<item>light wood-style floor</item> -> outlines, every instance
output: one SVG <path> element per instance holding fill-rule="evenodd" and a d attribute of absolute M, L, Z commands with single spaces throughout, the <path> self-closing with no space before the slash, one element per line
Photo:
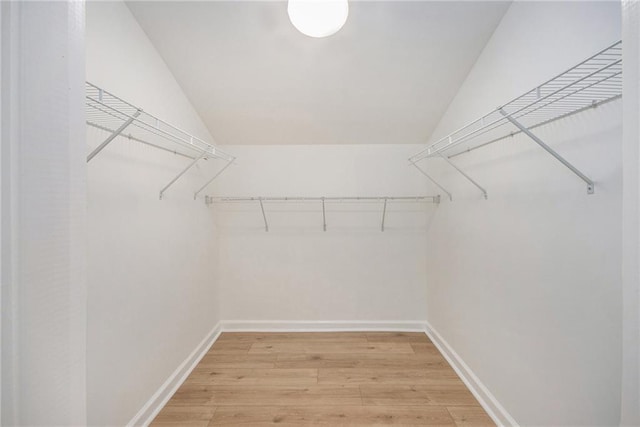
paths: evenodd
<path fill-rule="evenodd" d="M 293 426 L 315 424 L 334 426 L 357 425 L 363 426 L 384 425 L 416 426 L 420 425 L 481 426 L 495 425 L 435 347 L 423 333 L 349 333 L 223 333 L 206 355 L 156 418 L 152 425 L 197 426 L 240 425 L 248 426 L 281 425 Z"/>

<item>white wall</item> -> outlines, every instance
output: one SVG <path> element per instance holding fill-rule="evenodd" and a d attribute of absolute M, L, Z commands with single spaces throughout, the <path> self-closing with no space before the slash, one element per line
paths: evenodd
<path fill-rule="evenodd" d="M 213 328 L 219 320 L 215 265 L 217 240 L 213 216 L 202 200 L 193 201 L 193 193 L 214 171 L 214 161 L 208 161 L 191 171 L 168 190 L 161 202 L 158 193 L 190 160 L 119 137 L 88 164 L 88 224 L 89 232 L 88 263 L 88 323 L 87 372 L 88 416 L 90 425 L 122 425 L 128 422 L 167 378 Z M 87 80 L 206 140 L 211 137 L 161 58 L 123 2 L 88 2 L 87 7 Z M 90 127 L 87 133 L 91 149 L 108 134 Z"/>
<path fill-rule="evenodd" d="M 640 184 L 639 170 L 640 162 L 638 143 L 640 135 L 640 5 L 637 1 L 623 1 L 624 83 L 624 98 L 623 105 L 624 123 L 623 146 L 623 254 L 623 333 L 622 402 L 621 425 L 640 425 L 640 260 L 639 208 Z"/>
<path fill-rule="evenodd" d="M 86 164 L 84 160 L 84 111 L 82 107 L 84 88 L 84 6 L 82 2 L 2 2 L 1 67 L 2 89 L 2 168 L 2 280 L 2 425 L 86 425 L 85 385 L 86 375 L 86 262 L 85 255 L 86 229 Z"/>
<path fill-rule="evenodd" d="M 385 232 L 381 232 L 382 203 L 355 204 L 351 203 L 327 204 L 327 232 L 322 231 L 323 220 L 320 202 L 265 204 L 270 230 L 265 232 L 259 203 L 250 203 L 214 206 L 220 233 L 220 293 L 222 318 L 226 320 L 347 321 L 419 321 L 425 318 L 425 233 L 430 216 L 436 208 L 433 204 L 388 203 Z M 218 180 L 214 194 L 228 196 L 369 196 L 428 195 L 423 176 L 407 165 L 407 158 L 419 148 L 414 145 L 348 145 L 300 146 L 233 146 L 239 162 Z"/>
<path fill-rule="evenodd" d="M 428 320 L 478 376 L 517 422 L 523 425 L 613 425 L 619 422 L 621 379 L 621 101 L 615 102 L 535 130 L 536 134 L 596 181 L 596 194 L 587 196 L 586 185 L 529 139 L 519 136 L 455 158 L 455 162 L 489 190 L 489 199 L 485 201 L 474 187 L 436 159 L 427 161 L 425 165 L 454 191 L 454 202 L 443 202 L 435 214 L 425 243 L 429 247 L 427 292 Z M 620 5 L 615 2 L 514 2 L 510 8 L 433 135 L 443 135 L 568 68 L 620 38 Z"/>

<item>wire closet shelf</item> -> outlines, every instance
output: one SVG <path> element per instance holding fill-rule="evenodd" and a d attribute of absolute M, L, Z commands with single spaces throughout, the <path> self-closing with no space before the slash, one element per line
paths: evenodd
<path fill-rule="evenodd" d="M 279 203 L 294 202 L 318 202 L 318 207 L 322 210 L 323 231 L 327 232 L 326 209 L 326 204 L 331 202 L 342 203 L 361 203 L 382 203 L 381 222 L 381 231 L 385 232 L 385 222 L 387 214 L 387 206 L 389 202 L 429 203 L 440 204 L 440 195 L 436 196 L 377 196 L 343 197 L 242 197 L 216 196 L 207 196 L 205 200 L 207 204 L 220 203 L 237 203 L 258 202 L 261 212 L 264 224 L 265 231 L 269 232 L 269 225 L 264 206 L 265 202 L 275 202 Z"/>
<path fill-rule="evenodd" d="M 194 198 L 235 160 L 236 158 L 218 149 L 213 145 L 165 121 L 158 118 L 136 106 L 89 82 L 85 82 L 86 120 L 87 125 L 109 133 L 109 136 L 88 154 L 87 163 L 93 159 L 118 136 L 166 151 L 185 158 L 191 159 L 191 163 L 160 191 L 160 196 L 183 175 L 200 160 L 217 159 L 223 160 L 226 164 L 203 186 L 194 193 Z"/>
<path fill-rule="evenodd" d="M 543 83 L 522 95 L 430 144 L 427 148 L 412 156 L 409 160 L 414 165 L 423 159 L 437 157 L 443 158 L 462 173 L 449 159 L 512 136 L 523 133 L 540 145 L 579 177 L 587 183 L 589 193 L 593 193 L 594 183 L 532 133 L 533 129 L 618 99 L 622 97 L 622 42 L 619 41 L 566 71 Z M 486 195 L 486 191 L 465 174 L 466 177 Z"/>

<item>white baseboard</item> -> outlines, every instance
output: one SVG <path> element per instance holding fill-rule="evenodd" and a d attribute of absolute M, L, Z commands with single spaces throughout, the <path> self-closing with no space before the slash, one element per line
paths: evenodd
<path fill-rule="evenodd" d="M 284 321 L 222 321 L 222 331 L 235 332 L 330 332 L 351 331 L 355 332 L 360 331 L 383 331 L 424 332 L 424 327 L 425 321 Z"/>
<path fill-rule="evenodd" d="M 153 395 L 127 425 L 129 427 L 148 426 L 185 380 L 215 342 L 223 331 L 246 332 L 311 332 L 334 331 L 408 331 L 423 332 L 425 321 L 420 321 L 220 321 L 195 349 L 170 376 L 165 382 Z"/>
<path fill-rule="evenodd" d="M 128 427 L 139 426 L 148 426 L 172 396 L 182 384 L 218 338 L 222 331 L 221 323 L 218 323 L 193 351 L 169 377 L 132 419 L 127 425 Z"/>
<path fill-rule="evenodd" d="M 453 368 L 481 405 L 497 425 L 502 426 L 519 426 L 515 420 L 498 401 L 463 360 L 437 331 L 426 321 L 424 331 L 445 358 Z"/>

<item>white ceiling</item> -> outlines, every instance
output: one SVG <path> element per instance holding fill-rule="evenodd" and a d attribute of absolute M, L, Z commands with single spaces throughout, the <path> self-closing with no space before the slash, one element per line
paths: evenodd
<path fill-rule="evenodd" d="M 147 2 L 128 2 L 130 9 L 164 59 L 219 144 L 323 144 L 422 143 L 426 141 L 454 96 L 508 7 L 508 2 L 486 1 L 461 2 L 411 1 L 351 1 L 349 18 L 341 31 L 327 38 L 315 39 L 302 35 L 288 21 L 286 2 L 213 1 L 209 2 Z"/>

